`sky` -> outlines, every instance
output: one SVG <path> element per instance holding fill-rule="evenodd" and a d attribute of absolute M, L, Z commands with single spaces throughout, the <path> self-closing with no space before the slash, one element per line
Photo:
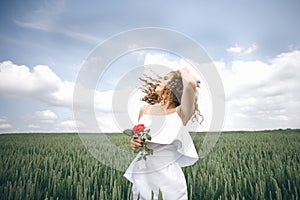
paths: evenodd
<path fill-rule="evenodd" d="M 202 46 L 216 66 L 224 86 L 226 111 L 223 130 L 257 130 L 300 127 L 300 77 L 299 73 L 300 67 L 300 2 L 296 0 L 248 0 L 176 1 L 104 1 L 48 0 L 26 0 L 21 2 L 14 0 L 2 0 L 0 10 L 0 133 L 33 132 L 68 132 L 77 130 L 73 110 L 73 91 L 77 76 L 83 64 L 94 49 L 100 44 L 115 35 L 128 30 L 146 27 L 158 27 L 176 31 L 189 37 Z M 146 63 L 170 63 L 180 66 L 180 60 L 162 52 L 143 51 L 129 54 L 118 59 L 106 73 L 103 82 L 99 82 L 95 97 L 100 96 L 101 102 L 95 106 L 97 110 L 97 120 L 103 125 L 102 130 L 109 132 L 120 131 L 111 118 L 112 114 L 111 105 L 113 90 L 122 74 L 116 72 L 129 70 L 131 65 L 140 66 Z M 206 93 L 204 88 L 203 113 L 209 119 L 209 109 L 205 109 L 209 99 L 204 97 Z M 210 120 L 206 120 L 201 130 L 206 130 Z"/>

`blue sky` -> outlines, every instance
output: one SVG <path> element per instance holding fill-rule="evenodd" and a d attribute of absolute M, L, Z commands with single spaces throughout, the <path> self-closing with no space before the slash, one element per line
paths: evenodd
<path fill-rule="evenodd" d="M 290 103 L 283 105 L 281 109 L 270 108 L 263 113 L 244 112 L 245 108 L 236 110 L 237 102 L 249 102 L 242 99 L 246 96 L 240 96 L 238 101 L 231 100 L 230 91 L 234 90 L 230 81 L 239 76 L 236 72 L 251 64 L 258 65 L 253 69 L 253 73 L 259 73 L 260 67 L 269 69 L 273 67 L 274 76 L 266 73 L 262 79 L 278 77 L 276 73 L 282 74 L 282 70 L 289 76 L 293 76 L 291 85 L 299 85 L 293 71 L 299 69 L 298 65 L 291 65 L 299 62 L 300 32 L 300 2 L 296 0 L 281 1 L 277 0 L 251 0 L 235 1 L 231 0 L 193 1 L 184 2 L 180 1 L 89 1 L 55 0 L 28 0 L 24 1 L 8 0 L 2 0 L 0 8 L 0 61 L 2 71 L 8 70 L 6 77 L 13 77 L 10 73 L 18 74 L 18 81 L 4 82 L 2 77 L 0 96 L 0 132 L 48 131 L 64 131 L 73 130 L 73 118 L 71 106 L 66 97 L 59 94 L 65 94 L 75 80 L 81 65 L 93 49 L 100 43 L 112 36 L 126 30 L 145 27 L 158 27 L 171 29 L 182 33 L 197 41 L 217 64 L 220 69 L 221 76 L 230 80 L 224 80 L 229 111 L 234 111 L 240 114 L 235 118 L 228 114 L 228 129 L 255 129 L 256 117 L 259 113 L 270 118 L 265 124 L 260 124 L 257 129 L 296 127 L 300 125 L 295 118 L 297 105 Z M 21 81 L 22 77 L 34 77 L 33 82 L 44 86 L 48 89 L 57 84 L 61 91 L 50 95 L 32 86 L 22 88 L 19 84 L 27 84 L 25 80 Z M 293 101 L 299 100 L 299 87 L 289 87 L 294 89 L 291 93 Z M 253 106 L 261 111 L 263 99 L 253 99 Z M 44 73 L 49 80 L 45 81 L 39 75 Z M 41 65 L 48 67 L 40 67 L 34 74 L 34 67 Z M 237 121 L 238 116 L 245 117 L 245 121 Z M 25 66 L 24 71 L 20 72 L 20 66 Z M 284 101 L 288 96 L 278 98 Z M 26 66 L 29 71 L 26 76 L 26 70 Z M 253 95 L 259 95 L 257 90 Z M 276 68 L 279 62 L 281 67 Z M 279 89 L 273 92 L 278 94 Z M 290 110 L 295 110 L 291 115 Z"/>

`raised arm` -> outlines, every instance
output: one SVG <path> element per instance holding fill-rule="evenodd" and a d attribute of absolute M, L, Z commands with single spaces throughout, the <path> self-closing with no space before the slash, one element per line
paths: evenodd
<path fill-rule="evenodd" d="M 182 78 L 183 86 L 183 91 L 181 99 L 181 105 L 179 108 L 179 113 L 180 115 L 184 126 L 186 125 L 193 114 L 194 112 L 194 106 L 196 91 L 196 87 L 197 85 L 196 80 L 193 75 L 190 74 L 188 69 L 186 68 L 184 68 L 179 70 L 181 74 Z"/>

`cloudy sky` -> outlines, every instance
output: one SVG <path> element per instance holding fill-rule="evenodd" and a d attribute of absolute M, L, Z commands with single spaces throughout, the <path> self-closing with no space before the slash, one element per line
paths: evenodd
<path fill-rule="evenodd" d="M 78 72 L 88 56 L 97 45 L 114 35 L 127 30 L 145 27 L 158 27 L 172 29 L 188 36 L 200 44 L 214 62 L 222 79 L 225 91 L 226 112 L 224 130 L 252 130 L 300 127 L 300 77 L 299 73 L 300 67 L 300 2 L 296 0 L 252 0 L 238 1 L 234 0 L 190 1 L 110 1 L 48 0 L 1 0 L 0 12 L 0 132 L 59 132 L 76 130 L 72 107 L 73 90 Z M 94 94 L 101 96 L 102 104 L 97 107 L 97 119 L 105 124 L 104 131 L 117 131 L 113 121 L 108 116 L 112 113 L 109 109 L 114 84 L 118 81 L 115 70 L 106 72 L 105 87 L 99 90 Z M 116 70 L 128 65 L 141 65 L 152 59 L 158 62 L 171 62 L 173 58 L 160 52 L 137 52 L 120 59 L 114 64 Z"/>

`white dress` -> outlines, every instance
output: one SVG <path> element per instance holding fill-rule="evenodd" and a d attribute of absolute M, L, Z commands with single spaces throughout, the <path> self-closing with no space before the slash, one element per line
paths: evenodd
<path fill-rule="evenodd" d="M 154 199 L 158 199 L 159 189 L 162 193 L 163 200 L 184 200 L 188 199 L 186 181 L 183 173 L 181 167 L 193 165 L 198 159 L 198 155 L 195 148 L 191 137 L 186 129 L 182 124 L 182 122 L 177 112 L 166 115 L 143 115 L 140 119 L 139 123 L 143 123 L 146 127 L 151 129 L 149 133 L 152 137 L 151 141 L 147 141 L 148 148 L 153 149 L 153 155 L 148 155 L 146 160 L 137 160 L 140 156 L 138 155 L 131 163 L 124 175 L 127 179 L 133 183 L 132 191 L 134 199 L 138 199 L 139 195 L 141 200 L 151 200 L 153 191 Z"/>

